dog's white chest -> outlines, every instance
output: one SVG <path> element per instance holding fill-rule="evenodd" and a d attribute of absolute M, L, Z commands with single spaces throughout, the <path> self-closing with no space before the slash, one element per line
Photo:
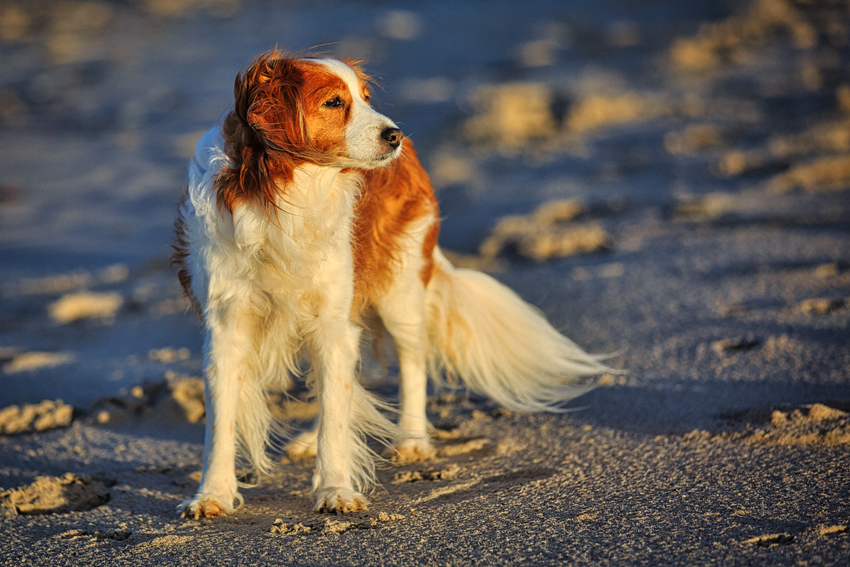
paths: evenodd
<path fill-rule="evenodd" d="M 277 202 L 277 210 L 265 211 L 258 207 L 244 207 L 233 212 L 234 241 L 246 263 L 244 268 L 259 289 L 285 302 L 298 301 L 300 312 L 313 312 L 312 305 L 327 295 L 341 293 L 340 287 L 351 287 L 353 272 L 351 237 L 354 205 L 358 189 L 358 179 L 327 168 L 308 166 L 296 169 L 294 180 L 284 187 Z"/>

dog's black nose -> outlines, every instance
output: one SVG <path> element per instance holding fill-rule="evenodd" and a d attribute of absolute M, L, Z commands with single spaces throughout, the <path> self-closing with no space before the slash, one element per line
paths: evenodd
<path fill-rule="evenodd" d="M 403 138 L 403 134 L 400 129 L 396 128 L 387 128 L 381 132 L 381 136 L 391 147 L 395 149 L 400 145 Z"/>

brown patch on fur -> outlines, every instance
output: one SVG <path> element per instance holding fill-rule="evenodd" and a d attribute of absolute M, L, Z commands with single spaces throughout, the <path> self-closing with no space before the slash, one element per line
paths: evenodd
<path fill-rule="evenodd" d="M 433 252 L 437 244 L 440 228 L 439 221 L 435 220 L 434 224 L 432 224 L 423 242 L 422 253 L 425 263 L 420 271 L 420 278 L 426 288 L 430 281 L 435 269 L 435 263 L 433 257 Z"/>
<path fill-rule="evenodd" d="M 438 209 L 429 178 L 419 162 L 412 143 L 405 139 L 404 153 L 394 162 L 386 168 L 363 171 L 364 178 L 361 197 L 356 206 L 353 242 L 355 277 L 355 296 L 354 311 L 358 312 L 371 303 L 391 284 L 393 263 L 397 261 L 401 238 L 409 223 L 425 215 L 436 215 Z M 437 219 L 425 240 L 423 251 L 431 266 L 428 272 L 433 271 L 433 262 L 430 258 L 439 228 Z M 434 243 L 428 244 L 432 237 Z"/>
<path fill-rule="evenodd" d="M 233 164 L 221 170 L 216 179 L 217 202 L 231 213 L 240 202 L 257 201 L 274 204 L 278 195 L 278 186 L 275 181 L 289 182 L 298 163 L 287 146 L 302 145 L 306 132 L 302 109 L 301 91 L 304 81 L 303 74 L 292 58 L 284 57 L 280 52 L 272 51 L 256 58 L 243 73 L 237 74 L 234 85 L 234 108 L 225 119 L 222 128 L 226 154 Z"/>
<path fill-rule="evenodd" d="M 194 311 L 200 318 L 203 322 L 204 317 L 200 303 L 192 290 L 192 279 L 191 272 L 186 263 L 189 253 L 189 243 L 186 231 L 186 224 L 182 212 L 183 205 L 188 197 L 188 192 L 184 190 L 180 203 L 174 225 L 174 238 L 171 245 L 172 249 L 170 260 L 171 267 L 175 269 L 180 283 L 185 295 L 189 300 Z"/>
<path fill-rule="evenodd" d="M 237 75 L 234 85 L 234 108 L 223 121 L 222 130 L 226 154 L 233 164 L 222 169 L 216 180 L 217 202 L 231 212 L 241 202 L 252 201 L 275 207 L 283 186 L 292 180 L 294 169 L 304 163 L 331 165 L 345 150 L 345 128 L 351 111 L 351 93 L 344 81 L 316 62 L 286 55 L 274 49 L 256 58 L 243 73 Z M 328 107 L 323 104 L 337 97 L 343 102 L 338 107 Z M 358 70 L 367 97 L 368 78 Z"/>
<path fill-rule="evenodd" d="M 309 152 L 317 152 L 324 156 L 324 161 L 330 161 L 343 155 L 346 150 L 345 131 L 351 115 L 353 97 L 347 83 L 322 65 L 315 63 L 301 63 L 302 68 L 309 68 L 309 72 L 305 73 L 305 81 L 302 93 L 304 103 L 305 121 L 309 135 Z M 329 108 L 326 103 L 338 99 L 340 105 Z M 322 163 L 314 158 L 310 161 Z"/>

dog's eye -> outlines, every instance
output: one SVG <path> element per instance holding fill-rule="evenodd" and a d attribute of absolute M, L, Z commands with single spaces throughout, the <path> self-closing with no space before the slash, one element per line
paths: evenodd
<path fill-rule="evenodd" d="M 322 105 L 330 108 L 334 108 L 339 107 L 343 105 L 343 103 L 339 96 L 337 96 L 327 101 Z"/>

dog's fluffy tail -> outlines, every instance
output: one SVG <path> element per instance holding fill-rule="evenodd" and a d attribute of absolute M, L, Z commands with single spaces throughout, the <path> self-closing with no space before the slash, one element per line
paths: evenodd
<path fill-rule="evenodd" d="M 430 351 L 429 362 L 432 377 L 438 377 L 443 371 L 450 380 L 458 378 L 472 391 L 486 396 L 505 407 L 519 412 L 564 411 L 558 405 L 589 390 L 580 377 L 613 371 L 599 362 L 606 357 L 590 355 L 552 327 L 538 310 L 525 302 L 512 291 L 489 276 L 480 272 L 452 267 L 439 250 L 435 249 L 436 268 L 428 285 L 426 298 L 427 322 Z"/>

